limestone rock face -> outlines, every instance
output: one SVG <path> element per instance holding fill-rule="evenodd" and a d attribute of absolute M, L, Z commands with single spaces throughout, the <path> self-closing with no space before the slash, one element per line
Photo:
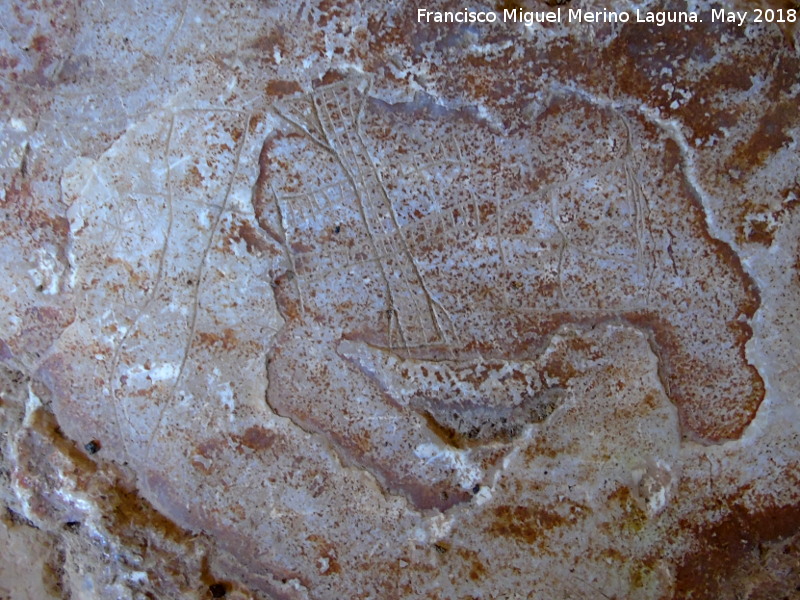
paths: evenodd
<path fill-rule="evenodd" d="M 800 589 L 800 210 L 800 61 L 795 5 L 688 3 L 497 2 L 462 6 L 451 2 L 103 2 L 7 2 L 0 34 L 0 212 L 0 428 L 1 596 L 15 598 L 482 598 L 754 599 L 795 597 Z"/>

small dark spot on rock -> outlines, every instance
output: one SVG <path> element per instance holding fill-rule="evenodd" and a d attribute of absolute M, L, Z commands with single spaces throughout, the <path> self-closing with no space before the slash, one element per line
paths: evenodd
<path fill-rule="evenodd" d="M 222 583 L 216 583 L 209 586 L 209 590 L 213 598 L 222 598 L 226 596 L 227 592 L 227 586 Z"/>
<path fill-rule="evenodd" d="M 335 234 L 339 234 L 341 231 L 341 227 L 340 225 L 336 225 L 333 230 Z"/>
<path fill-rule="evenodd" d="M 96 440 L 92 440 L 84 445 L 85 450 L 90 454 L 94 454 L 98 452 L 101 448 L 100 442 Z"/>
<path fill-rule="evenodd" d="M 39 292 L 43 292 L 44 288 L 44 286 L 43 285 L 39 285 L 36 287 L 36 291 Z"/>
<path fill-rule="evenodd" d="M 472 490 L 473 494 L 478 494 L 481 488 L 482 487 L 478 484 L 477 484 L 473 486 Z"/>
<path fill-rule="evenodd" d="M 65 528 L 71 531 L 75 531 L 80 528 L 81 524 L 81 522 L 77 521 L 69 521 L 64 524 Z"/>
<path fill-rule="evenodd" d="M 438 553 L 443 554 L 447 552 L 448 551 L 448 547 L 442 544 L 437 543 L 433 544 L 434 548 Z"/>

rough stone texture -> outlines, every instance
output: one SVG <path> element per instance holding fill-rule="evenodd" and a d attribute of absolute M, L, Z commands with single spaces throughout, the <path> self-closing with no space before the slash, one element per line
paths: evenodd
<path fill-rule="evenodd" d="M 583 23 L 471 25 L 416 23 L 416 9 L 462 10 L 460 3 L 248 2 L 5 2 L 0 33 L 0 211 L 0 361 L 0 495 L 6 509 L 0 524 L 0 596 L 14 598 L 362 598 L 479 598 L 756 599 L 800 597 L 800 396 L 800 38 L 794 24 L 711 23 L 709 3 L 614 2 L 613 10 L 699 10 L 702 24 Z M 475 10 L 552 10 L 548 1 L 468 5 Z M 600 9 L 589 1 L 572 0 L 568 8 Z"/>

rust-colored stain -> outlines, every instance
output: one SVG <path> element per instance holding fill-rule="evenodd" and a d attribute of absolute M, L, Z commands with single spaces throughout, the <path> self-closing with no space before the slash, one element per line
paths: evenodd
<path fill-rule="evenodd" d="M 583 508 L 576 505 L 565 506 L 566 516 L 552 507 L 516 505 L 501 505 L 493 509 L 493 519 L 486 532 L 496 536 L 514 539 L 527 545 L 533 545 L 549 535 L 550 531 L 567 526 L 573 525 L 581 519 L 585 513 Z"/>
<path fill-rule="evenodd" d="M 761 165 L 778 150 L 791 142 L 793 138 L 790 132 L 800 123 L 800 107 L 795 97 L 778 103 L 770 107 L 760 119 L 758 126 L 749 139 L 740 144 L 728 160 L 728 168 L 735 168 L 744 173 L 748 173 Z"/>
<path fill-rule="evenodd" d="M 754 511 L 743 507 L 740 503 L 734 503 L 720 521 L 706 526 L 699 526 L 686 522 L 683 527 L 696 533 L 696 550 L 684 556 L 677 570 L 675 600 L 716 600 L 722 597 L 731 597 L 743 580 L 750 569 L 750 564 L 758 564 L 763 544 L 793 537 L 800 533 L 800 504 L 778 506 L 767 504 L 763 509 Z M 795 579 L 782 582 L 781 587 L 793 594 L 800 588 L 800 580 L 794 572 Z"/>
<path fill-rule="evenodd" d="M 271 447 L 275 441 L 277 435 L 261 426 L 252 426 L 245 430 L 244 434 L 241 437 L 241 443 L 252 450 L 261 451 L 265 450 Z"/>
<path fill-rule="evenodd" d="M 231 350 L 238 346 L 238 341 L 234 331 L 230 328 L 224 328 L 222 335 L 209 332 L 197 332 L 198 344 L 209 347 L 219 346 L 224 350 Z"/>

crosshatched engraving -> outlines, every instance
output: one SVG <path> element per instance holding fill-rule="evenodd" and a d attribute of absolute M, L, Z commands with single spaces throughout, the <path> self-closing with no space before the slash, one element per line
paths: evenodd
<path fill-rule="evenodd" d="M 274 409 L 332 437 L 355 460 L 384 471 L 387 480 L 407 480 L 420 469 L 411 464 L 394 469 L 381 460 L 380 444 L 396 446 L 402 438 L 412 450 L 433 440 L 464 449 L 480 464 L 494 464 L 506 442 L 530 423 L 542 421 L 558 405 L 560 383 L 543 375 L 549 368 L 540 357 L 551 336 L 564 324 L 587 326 L 614 320 L 638 327 L 648 335 L 666 392 L 679 409 L 685 435 L 708 441 L 737 437 L 750 420 L 763 396 L 762 382 L 743 354 L 750 333 L 747 323 L 758 305 L 758 294 L 728 246 L 710 236 L 695 191 L 685 173 L 678 143 L 636 112 L 594 104 L 577 93 L 554 94 L 551 104 L 524 128 L 501 134 L 494 131 L 470 109 L 450 110 L 425 100 L 392 106 L 370 96 L 368 78 L 356 77 L 318 88 L 311 94 L 283 102 L 278 109 L 288 125 L 264 142 L 256 204 L 260 224 L 283 249 L 283 266 L 274 273 L 278 303 L 288 324 L 271 361 L 269 399 Z M 387 412 L 394 429 L 382 434 L 354 414 L 365 407 Z M 367 375 L 363 390 L 342 386 Z"/>

